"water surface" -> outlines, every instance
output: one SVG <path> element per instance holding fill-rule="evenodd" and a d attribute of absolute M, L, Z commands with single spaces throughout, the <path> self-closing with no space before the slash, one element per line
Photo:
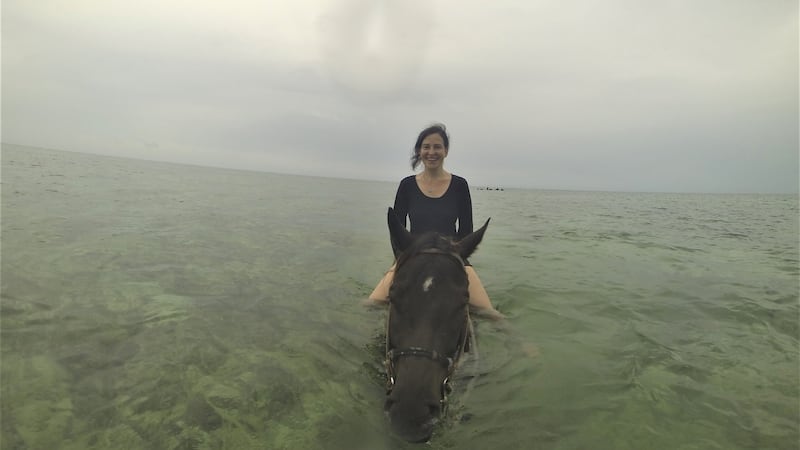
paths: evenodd
<path fill-rule="evenodd" d="M 2 145 L 2 297 L 0 315 L 2 449 L 344 448 L 387 449 L 412 447 L 393 438 L 382 414 L 383 382 L 381 359 L 384 310 L 359 306 L 392 260 L 384 216 L 397 187 L 391 183 L 314 178 L 185 166 Z M 798 437 L 798 196 L 771 195 L 652 194 L 473 189 L 475 223 L 493 217 L 486 239 L 472 259 L 497 307 L 510 317 L 504 327 L 477 319 L 480 358 L 463 367 L 452 398 L 451 414 L 434 436 L 429 448 L 644 449 L 796 449 Z M 533 358 L 521 351 L 520 342 L 536 344 L 540 354 Z"/>

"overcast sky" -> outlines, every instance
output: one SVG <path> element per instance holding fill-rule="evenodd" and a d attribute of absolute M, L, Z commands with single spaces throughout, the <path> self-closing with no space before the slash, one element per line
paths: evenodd
<path fill-rule="evenodd" d="M 445 122 L 452 136 L 446 169 L 466 177 L 472 185 L 589 190 L 695 192 L 798 192 L 798 2 L 794 0 L 330 0 L 324 1 L 4 0 L 2 4 L 2 142 L 102 154 L 274 172 L 395 181 L 411 173 L 408 161 L 417 133 L 431 122 Z"/>

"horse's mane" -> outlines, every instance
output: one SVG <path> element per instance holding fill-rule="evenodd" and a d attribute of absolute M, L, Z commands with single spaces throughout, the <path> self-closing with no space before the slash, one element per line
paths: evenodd
<path fill-rule="evenodd" d="M 432 249 L 439 250 L 446 252 L 450 252 L 454 251 L 454 242 L 450 239 L 439 233 L 435 232 L 426 232 L 415 237 L 414 242 L 404 251 L 399 255 L 396 266 L 399 267 L 403 265 L 410 257 L 419 253 L 424 250 L 428 250 Z"/>

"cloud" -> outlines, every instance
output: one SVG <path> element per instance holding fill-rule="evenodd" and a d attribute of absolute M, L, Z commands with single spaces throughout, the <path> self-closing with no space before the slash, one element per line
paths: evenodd
<path fill-rule="evenodd" d="M 219 166 L 322 175 L 396 180 L 408 173 L 408 154 L 419 129 L 434 121 L 445 121 L 452 134 L 453 150 L 447 166 L 478 184 L 584 189 L 797 192 L 798 180 L 798 83 L 797 4 L 790 2 L 638 2 L 618 0 L 608 2 L 500 1 L 373 2 L 365 0 L 274 2 L 236 0 L 231 2 L 21 1 L 3 2 L 3 141 L 54 148 Z"/>

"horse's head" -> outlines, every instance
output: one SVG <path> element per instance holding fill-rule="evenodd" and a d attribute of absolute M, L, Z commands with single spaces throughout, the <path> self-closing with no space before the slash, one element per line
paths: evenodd
<path fill-rule="evenodd" d="M 463 261 L 472 254 L 482 239 L 489 221 L 481 228 L 457 242 L 435 233 L 429 233 L 418 236 L 412 235 L 403 227 L 390 207 L 388 215 L 390 235 L 398 256 L 393 282 L 389 295 L 390 301 L 386 348 L 387 355 L 388 391 L 384 409 L 395 432 L 407 440 L 415 442 L 427 441 L 445 405 L 447 382 L 466 343 L 468 328 L 468 281 Z"/>

